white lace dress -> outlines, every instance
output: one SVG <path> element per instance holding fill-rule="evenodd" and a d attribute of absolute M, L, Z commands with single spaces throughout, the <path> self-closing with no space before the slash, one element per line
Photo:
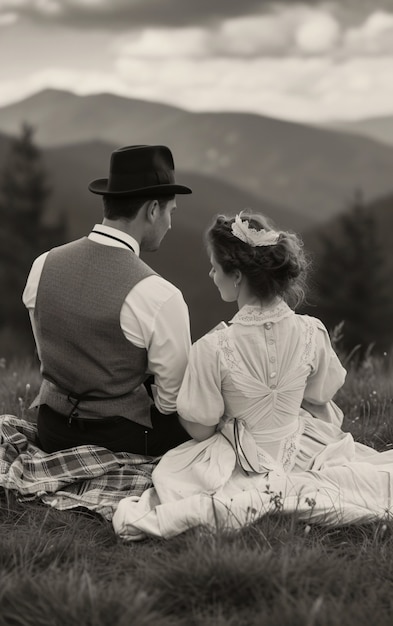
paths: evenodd
<path fill-rule="evenodd" d="M 138 539 L 148 534 L 167 537 L 199 524 L 239 527 L 275 507 L 287 512 L 296 510 L 302 519 L 335 524 L 366 521 L 390 514 L 390 477 L 393 470 L 393 451 L 380 453 L 354 441 L 351 435 L 340 430 L 343 415 L 331 399 L 344 382 L 346 373 L 333 350 L 325 326 L 315 318 L 295 314 L 282 300 L 267 310 L 246 305 L 235 315 L 228 328 L 207 334 L 193 345 L 188 366 L 178 398 L 178 412 L 187 421 L 217 426 L 216 434 L 201 443 L 191 440 L 166 453 L 153 473 L 154 489 L 146 491 L 140 499 L 126 498 L 121 502 L 113 520 L 116 532 L 128 539 Z"/>

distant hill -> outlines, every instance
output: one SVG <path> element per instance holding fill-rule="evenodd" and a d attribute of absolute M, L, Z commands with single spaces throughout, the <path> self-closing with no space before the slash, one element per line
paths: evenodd
<path fill-rule="evenodd" d="M 373 139 L 393 147 L 393 115 L 389 116 L 384 116 L 367 118 L 351 122 L 352 121 L 341 121 L 332 123 L 327 126 L 327 128 L 334 129 L 343 132 L 347 132 L 359 135 Z"/>
<path fill-rule="evenodd" d="M 367 200 L 392 192 L 393 148 L 364 137 L 246 113 L 192 113 L 170 106 L 104 94 L 81 97 L 66 92 L 46 90 L 18 103 L 0 108 L 0 130 L 15 134 L 24 120 L 37 125 L 37 140 L 46 147 L 84 142 L 99 141 L 118 146 L 133 143 L 164 143 L 170 145 L 174 152 L 177 169 L 207 175 L 234 185 L 253 194 L 321 222 L 340 212 L 350 201 L 355 189 L 361 188 Z"/>
<path fill-rule="evenodd" d="M 70 237 L 80 236 L 89 229 L 94 220 L 101 219 L 101 199 L 87 190 L 87 183 L 95 178 L 107 176 L 110 155 L 114 147 L 99 141 L 86 143 L 55 148 L 44 149 L 43 153 L 46 166 L 50 176 L 53 193 L 51 204 L 55 210 L 50 213 L 67 212 Z M 184 182 L 193 189 L 193 195 L 179 196 L 178 204 L 187 208 L 187 218 L 192 228 L 199 228 L 200 222 L 204 228 L 212 216 L 218 213 L 234 213 L 246 207 L 265 212 L 282 228 L 300 231 L 310 227 L 314 223 L 312 219 L 280 206 L 270 200 L 250 193 L 234 185 L 211 176 L 194 172 L 187 172 L 180 169 L 176 172 L 177 180 Z"/>

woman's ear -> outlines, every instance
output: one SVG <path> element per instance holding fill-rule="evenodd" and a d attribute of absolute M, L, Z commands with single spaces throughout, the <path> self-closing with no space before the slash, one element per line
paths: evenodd
<path fill-rule="evenodd" d="M 157 218 L 160 209 L 159 204 L 157 200 L 152 200 L 147 203 L 146 210 L 146 217 L 149 222 L 150 223 L 154 223 Z"/>
<path fill-rule="evenodd" d="M 235 270 L 233 273 L 234 282 L 238 285 L 240 284 L 243 276 L 242 272 L 239 270 Z"/>

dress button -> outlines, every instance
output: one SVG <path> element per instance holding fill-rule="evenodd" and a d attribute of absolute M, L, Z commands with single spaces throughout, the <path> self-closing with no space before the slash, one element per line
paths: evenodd
<path fill-rule="evenodd" d="M 271 356 L 270 359 L 271 362 L 275 362 L 276 361 L 276 357 L 275 356 Z"/>
<path fill-rule="evenodd" d="M 272 325 L 270 322 L 266 322 L 268 323 L 264 323 L 266 324 L 264 325 L 267 330 L 270 330 Z"/>
<path fill-rule="evenodd" d="M 270 375 L 270 378 L 272 378 L 276 377 L 277 373 L 276 372 L 272 372 Z"/>
<path fill-rule="evenodd" d="M 269 387 L 273 390 L 276 389 L 277 385 L 273 384 Z"/>
<path fill-rule="evenodd" d="M 268 342 L 268 344 L 273 345 L 275 343 L 274 339 L 269 339 Z"/>

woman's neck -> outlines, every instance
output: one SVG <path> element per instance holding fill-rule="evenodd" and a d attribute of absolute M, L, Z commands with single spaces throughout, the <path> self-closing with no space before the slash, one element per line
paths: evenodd
<path fill-rule="evenodd" d="M 280 296 L 273 296 L 272 298 L 262 299 L 252 295 L 248 294 L 242 294 L 240 293 L 237 301 L 239 310 L 244 306 L 254 306 L 262 308 L 270 308 L 273 306 L 277 305 L 280 300 Z"/>

